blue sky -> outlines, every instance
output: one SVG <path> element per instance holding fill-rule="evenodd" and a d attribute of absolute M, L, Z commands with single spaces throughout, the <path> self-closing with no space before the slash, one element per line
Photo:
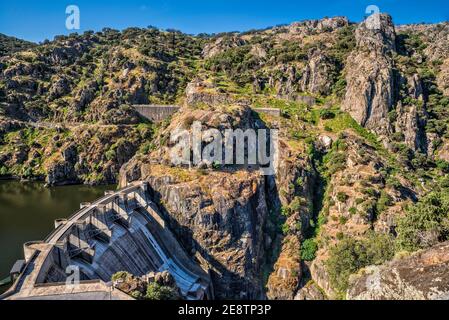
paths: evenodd
<path fill-rule="evenodd" d="M 378 6 L 382 12 L 390 13 L 397 24 L 427 22 L 449 21 L 449 0 L 332 0 L 257 0 L 120 0 L 67 0 L 0 0 L 0 32 L 9 35 L 36 42 L 46 39 L 52 39 L 55 35 L 71 33 L 65 27 L 66 14 L 65 10 L 68 5 L 77 5 L 81 12 L 81 32 L 88 30 L 101 30 L 104 26 L 119 29 L 133 26 L 142 27 L 153 25 L 162 28 L 172 28 L 195 34 L 203 32 L 212 33 L 227 31 L 242 31 L 256 28 L 260 28 L 307 19 L 311 19 L 341 15 L 347 16 L 353 21 L 360 21 L 364 16 L 366 7 L 373 4 Z"/>

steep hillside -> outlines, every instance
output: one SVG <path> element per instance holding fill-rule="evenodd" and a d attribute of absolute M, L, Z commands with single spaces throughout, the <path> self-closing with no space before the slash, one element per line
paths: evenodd
<path fill-rule="evenodd" d="M 0 34 L 0 57 L 6 55 L 12 54 L 12 53 L 28 49 L 33 47 L 36 46 L 35 44 L 30 42 L 19 39 L 13 37 L 9 37 L 3 34 Z"/>
<path fill-rule="evenodd" d="M 0 164 L 2 174 L 31 179 L 46 179 L 49 184 L 80 183 L 115 183 L 120 166 L 126 162 L 141 148 L 147 148 L 153 129 L 150 124 L 146 124 L 129 105 L 134 104 L 157 103 L 173 103 L 181 99 L 184 88 L 194 72 L 201 49 L 202 39 L 194 38 L 175 32 L 164 32 L 154 29 L 128 29 L 122 32 L 106 29 L 99 33 L 88 32 L 82 35 L 62 36 L 36 47 L 0 58 L 0 115 L 2 126 L 0 130 L 2 142 Z M 67 159 L 64 150 L 69 148 L 71 156 Z"/>
<path fill-rule="evenodd" d="M 333 299 L 378 297 L 401 298 L 400 287 L 422 264 L 429 274 L 448 275 L 446 257 L 438 252 L 442 242 L 448 241 L 449 135 L 448 131 L 449 83 L 449 24 L 396 26 L 389 15 L 379 15 L 380 29 L 373 29 L 369 22 L 354 24 L 341 17 L 295 23 L 291 25 L 244 33 L 231 33 L 208 36 L 188 36 L 178 32 L 149 29 L 128 29 L 122 32 L 107 29 L 102 32 L 65 37 L 0 58 L 0 175 L 32 179 L 46 179 L 49 184 L 119 182 L 121 187 L 134 180 L 150 180 L 154 198 L 185 248 L 211 269 L 217 298 L 242 299 Z M 170 134 L 177 129 L 191 130 L 195 121 L 201 122 L 203 130 L 279 128 L 280 162 L 277 176 L 263 176 L 255 168 L 207 163 L 190 166 L 173 165 L 170 158 Z M 137 115 L 131 106 L 140 103 L 181 104 L 182 110 L 160 124 L 147 123 Z M 429 299 L 444 296 L 449 290 L 443 280 L 436 295 L 429 295 L 424 274 L 413 285 L 414 297 Z M 377 287 L 389 289 L 387 297 L 362 283 L 377 269 Z M 397 268 L 402 261 L 411 266 L 391 285 L 389 267 Z M 281 109 L 281 118 L 256 112 L 259 107 Z M 436 252 L 438 258 L 430 264 L 426 259 Z"/>

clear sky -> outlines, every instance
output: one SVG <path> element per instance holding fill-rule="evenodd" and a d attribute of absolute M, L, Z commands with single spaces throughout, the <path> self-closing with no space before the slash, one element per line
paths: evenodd
<path fill-rule="evenodd" d="M 89 30 L 99 31 L 104 27 L 119 29 L 130 27 L 146 27 L 151 25 L 166 29 L 171 28 L 194 34 L 203 32 L 212 33 L 227 31 L 242 31 L 256 28 L 260 28 L 307 19 L 313 19 L 331 16 L 344 15 L 356 22 L 362 20 L 368 5 L 377 5 L 381 12 L 391 13 L 396 24 L 449 21 L 449 0 L 302 0 L 68 0 L 0 0 L 0 32 L 9 35 L 36 42 L 51 39 L 56 35 L 72 33 L 65 28 L 66 15 L 65 10 L 68 5 L 76 5 L 80 8 L 81 18 L 81 28 L 78 32 Z"/>

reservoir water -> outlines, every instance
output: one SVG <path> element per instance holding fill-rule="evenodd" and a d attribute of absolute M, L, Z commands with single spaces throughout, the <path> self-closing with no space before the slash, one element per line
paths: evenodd
<path fill-rule="evenodd" d="M 9 276 L 9 272 L 15 261 L 23 258 L 23 243 L 35 240 L 43 240 L 54 228 L 54 220 L 60 218 L 67 218 L 80 208 L 80 203 L 85 202 L 90 202 L 104 195 L 104 191 L 109 190 L 114 190 L 116 186 L 103 186 L 99 187 L 81 186 L 69 186 L 46 188 L 40 183 L 23 183 L 16 181 L 0 181 L 0 280 Z"/>

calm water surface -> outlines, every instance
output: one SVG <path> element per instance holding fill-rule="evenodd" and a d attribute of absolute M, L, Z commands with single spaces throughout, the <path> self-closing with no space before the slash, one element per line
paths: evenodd
<path fill-rule="evenodd" d="M 15 181 L 0 181 L 0 280 L 7 277 L 12 266 L 16 260 L 23 259 L 23 251 L 22 247 L 25 242 L 36 240 L 43 240 L 54 228 L 54 220 L 60 218 L 66 218 L 78 210 L 81 202 L 90 202 L 104 195 L 104 191 L 109 190 L 114 190 L 116 186 L 103 186 L 99 187 L 79 186 L 69 186 L 50 188 L 45 188 L 41 183 L 23 183 Z"/>

